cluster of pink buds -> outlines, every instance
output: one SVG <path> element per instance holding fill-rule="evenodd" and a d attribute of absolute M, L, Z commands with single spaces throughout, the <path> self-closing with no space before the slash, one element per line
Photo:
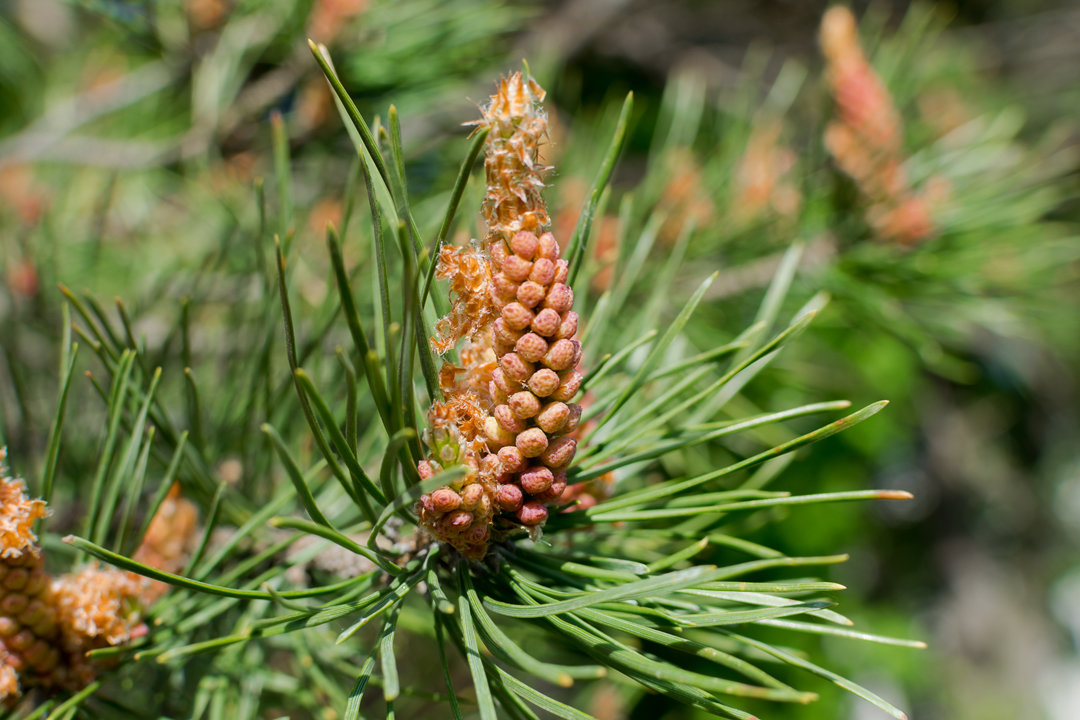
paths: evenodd
<path fill-rule="evenodd" d="M 479 560 L 485 555 L 490 536 L 494 510 L 492 498 L 494 484 L 492 478 L 497 470 L 493 465 L 491 455 L 484 457 L 485 466 L 482 470 L 466 461 L 467 473 L 463 478 L 423 496 L 419 507 L 421 522 L 439 539 L 451 545 L 468 558 Z M 419 464 L 421 479 L 431 478 L 440 468 L 438 463 L 426 459 Z"/>
<path fill-rule="evenodd" d="M 52 579 L 44 568 L 44 558 L 33 531 L 33 523 L 48 514 L 45 502 L 27 498 L 22 480 L 7 477 L 3 469 L 4 451 L 0 449 L 0 701 L 10 705 L 20 694 L 20 685 L 58 685 L 66 680 L 66 666 L 61 655 L 61 633 L 51 587 Z"/>
<path fill-rule="evenodd" d="M 839 168 L 853 179 L 867 202 L 866 219 L 879 237 L 910 247 L 934 235 L 935 227 L 931 217 L 931 198 L 943 192 L 940 180 L 931 185 L 929 195 L 916 193 L 911 187 L 904 171 L 902 150 L 903 130 L 899 115 L 886 88 L 868 62 L 858 41 L 855 18 L 847 8 L 835 5 L 826 12 L 821 25 L 820 42 L 828 64 L 827 77 L 832 89 L 839 118 L 827 126 L 824 142 Z"/>
<path fill-rule="evenodd" d="M 546 504 L 558 500 L 566 486 L 565 470 L 576 452 L 576 440 L 570 435 L 580 422 L 581 406 L 570 402 L 581 386 L 583 376 L 576 370 L 581 358 L 581 345 L 576 339 L 578 316 L 573 310 L 573 292 L 567 284 L 567 262 L 559 257 L 559 246 L 550 232 L 538 236 L 524 229 L 513 236 L 508 252 L 501 242 L 492 245 L 493 279 L 493 295 L 501 314 L 493 324 L 494 347 L 499 366 L 493 373 L 490 393 L 496 404 L 484 427 L 489 448 L 496 450 L 504 475 L 495 501 L 500 509 L 514 513 L 521 524 L 534 527 L 547 518 Z"/>
<path fill-rule="evenodd" d="M 417 508 L 421 523 L 436 537 L 452 546 L 468 558 L 480 560 L 486 552 L 494 513 L 495 478 L 500 471 L 496 457 L 487 452 L 478 426 L 486 415 L 476 407 L 473 391 L 444 387 L 444 391 L 451 399 L 446 403 L 435 403 L 429 413 L 429 428 L 425 434 L 425 440 L 434 457 L 419 462 L 418 469 L 421 480 L 428 480 L 441 470 L 456 466 L 462 467 L 466 473 L 450 483 L 422 496 Z"/>
<path fill-rule="evenodd" d="M 450 280 L 455 305 L 432 345 L 444 353 L 465 337 L 468 341 L 460 354 L 461 367 L 446 363 L 440 376 L 446 403 L 437 403 L 429 415 L 428 444 L 432 457 L 419 463 L 421 477 L 431 477 L 438 469 L 457 464 L 466 466 L 465 478 L 423 496 L 417 506 L 422 523 L 434 536 L 475 559 L 482 558 L 492 535 L 515 527 L 538 528 L 548 517 L 548 505 L 558 502 L 566 488 L 566 470 L 576 453 L 577 441 L 572 435 L 581 420 L 581 406 L 572 402 L 581 387 L 581 343 L 577 340 L 578 316 L 573 310 L 574 293 L 567 283 L 569 266 L 549 228 L 550 220 L 541 194 L 543 165 L 539 154 L 547 132 L 546 117 L 540 106 L 545 92 L 532 80 L 518 73 L 503 79 L 478 123 L 489 131 L 485 147 L 486 192 L 483 209 L 487 227 L 486 238 L 468 248 L 446 248 L 440 256 L 439 276 Z M 484 268 L 476 267 L 477 256 L 484 258 Z"/>

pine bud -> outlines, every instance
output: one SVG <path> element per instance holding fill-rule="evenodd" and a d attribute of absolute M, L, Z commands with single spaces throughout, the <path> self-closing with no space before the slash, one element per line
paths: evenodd
<path fill-rule="evenodd" d="M 542 503 L 532 500 L 523 504 L 516 514 L 518 519 L 523 525 L 530 526 L 536 526 L 541 524 L 547 519 L 548 513 L 547 509 Z"/>
<path fill-rule="evenodd" d="M 557 332 L 562 322 L 562 319 L 558 312 L 551 308 L 544 308 L 532 319 L 531 326 L 533 331 L 544 337 L 551 337 Z"/>
<path fill-rule="evenodd" d="M 547 368 L 543 368 L 534 373 L 528 380 L 527 384 L 530 390 L 536 395 L 541 398 L 546 397 L 557 390 L 560 386 L 560 379 L 557 373 L 552 370 Z"/>
<path fill-rule="evenodd" d="M 526 471 L 521 474 L 520 479 L 521 486 L 524 491 L 534 496 L 542 493 L 548 490 L 551 486 L 554 478 L 552 472 L 549 468 L 542 466 L 531 466 Z"/>
<path fill-rule="evenodd" d="M 510 512 L 515 512 L 522 506 L 523 500 L 522 489 L 516 485 L 510 484 L 503 484 L 498 486 L 496 498 L 496 503 L 500 509 Z"/>
<path fill-rule="evenodd" d="M 517 288 L 515 296 L 518 302 L 530 310 L 534 308 L 544 300 L 546 291 L 544 286 L 531 279 L 524 282 Z"/>
<path fill-rule="evenodd" d="M 570 412 L 568 406 L 562 402 L 554 402 L 545 406 L 536 419 L 537 425 L 546 433 L 553 434 L 562 430 L 569 416 Z"/>
<path fill-rule="evenodd" d="M 536 457 L 544 453 L 548 446 L 548 437 L 541 428 L 530 428 L 517 435 L 515 442 L 517 448 L 525 458 L 529 458 Z"/>
<path fill-rule="evenodd" d="M 508 403 L 515 416 L 521 419 L 527 419 L 536 416 L 541 410 L 541 404 L 539 400 L 532 392 L 526 391 L 520 391 L 509 397 Z"/>
<path fill-rule="evenodd" d="M 555 266 L 553 260 L 546 258 L 540 258 L 535 261 L 528 280 L 542 287 L 549 285 L 553 282 L 555 275 Z"/>
<path fill-rule="evenodd" d="M 524 360 L 531 363 L 535 363 L 543 359 L 548 366 L 552 367 L 545 357 L 549 350 L 548 344 L 537 334 L 530 332 L 518 339 L 514 346 L 514 351 Z"/>

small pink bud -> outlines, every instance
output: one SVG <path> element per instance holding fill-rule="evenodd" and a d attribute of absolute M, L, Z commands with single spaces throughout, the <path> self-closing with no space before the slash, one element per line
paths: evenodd
<path fill-rule="evenodd" d="M 490 532 L 488 525 L 484 524 L 476 524 L 469 528 L 465 535 L 466 542 L 477 544 L 486 542 L 489 536 Z"/>
<path fill-rule="evenodd" d="M 501 368 L 495 368 L 492 373 L 492 381 L 499 390 L 508 395 L 512 394 L 520 389 L 522 383 L 509 379 Z"/>
<path fill-rule="evenodd" d="M 536 495 L 544 492 L 550 487 L 553 481 L 553 473 L 549 468 L 542 466 L 532 466 L 522 473 L 520 477 L 521 486 L 523 490 L 531 495 Z"/>
<path fill-rule="evenodd" d="M 541 409 L 541 404 L 539 400 L 532 392 L 526 391 L 522 391 L 513 394 L 509 399 L 508 403 L 515 416 L 521 419 L 526 419 L 537 415 Z"/>
<path fill-rule="evenodd" d="M 9 650 L 21 652 L 25 651 L 34 643 L 35 639 L 34 635 L 28 630 L 22 630 L 6 641 Z"/>
<path fill-rule="evenodd" d="M 572 461 L 576 451 L 577 441 L 569 436 L 562 436 L 551 442 L 540 456 L 543 463 L 549 467 L 555 469 L 560 469 L 566 466 Z"/>
<path fill-rule="evenodd" d="M 514 343 L 522 335 L 521 331 L 512 330 L 500 316 L 493 322 L 493 335 L 496 340 L 508 343 Z"/>
<path fill-rule="evenodd" d="M 514 512 L 521 508 L 523 501 L 523 494 L 521 488 L 515 485 L 509 484 L 503 484 L 498 486 L 495 503 L 500 509 L 510 512 Z"/>
<path fill-rule="evenodd" d="M 550 394 L 552 399 L 567 402 L 573 398 L 579 390 L 583 380 L 583 375 L 579 372 L 575 370 L 563 374 L 563 379 L 562 379 L 558 388 Z"/>
<path fill-rule="evenodd" d="M 588 493 L 584 493 L 577 497 L 578 502 L 576 508 L 578 510 L 585 510 L 598 504 L 598 499 L 593 495 Z"/>
<path fill-rule="evenodd" d="M 524 469 L 527 461 L 515 445 L 509 445 L 498 450 L 498 457 L 504 471 L 508 473 L 517 473 Z"/>
<path fill-rule="evenodd" d="M 579 345 L 576 341 L 566 339 L 562 339 L 555 342 L 549 349 L 543 358 L 544 365 L 554 370 L 558 371 L 565 370 L 572 367 Z"/>
<path fill-rule="evenodd" d="M 543 301 L 546 295 L 546 288 L 542 285 L 532 280 L 527 280 L 518 287 L 516 294 L 516 299 L 527 308 L 533 308 Z"/>
<path fill-rule="evenodd" d="M 471 513 L 464 511 L 456 511 L 450 515 L 450 523 L 453 527 L 458 528 L 466 527 L 473 522 L 474 517 Z"/>
<path fill-rule="evenodd" d="M 423 460 L 418 463 L 418 474 L 422 481 L 430 478 L 435 474 L 435 472 L 430 461 L 426 460 Z"/>
<path fill-rule="evenodd" d="M 502 427 L 495 418 L 489 416 L 484 423 L 484 434 L 490 447 L 497 448 L 514 444 L 515 440 L 514 434 L 507 431 Z"/>
<path fill-rule="evenodd" d="M 567 487 L 566 475 L 564 471 L 553 472 L 553 480 L 549 488 L 542 493 L 535 495 L 534 499 L 546 503 L 556 502 L 561 496 Z"/>
<path fill-rule="evenodd" d="M 10 616 L 16 616 L 24 610 L 28 604 L 28 600 L 25 595 L 17 594 L 13 594 L 5 596 L 0 603 L 0 613 Z"/>
<path fill-rule="evenodd" d="M 551 308 L 545 308 L 535 315 L 531 322 L 531 326 L 534 332 L 544 337 L 551 337 L 556 333 L 562 321 L 559 313 Z"/>
<path fill-rule="evenodd" d="M 461 497 L 461 508 L 467 510 L 474 510 L 480 503 L 484 493 L 483 486 L 479 483 L 473 483 L 468 485 L 462 490 Z"/>
<path fill-rule="evenodd" d="M 532 269 L 532 264 L 531 262 L 516 255 L 509 255 L 503 262 L 501 268 L 504 275 L 511 280 L 518 283 L 527 279 Z"/>
<path fill-rule="evenodd" d="M 560 251 L 558 243 L 550 232 L 546 232 L 539 237 L 537 253 L 541 258 L 545 258 L 553 261 L 559 257 Z"/>
<path fill-rule="evenodd" d="M 578 404 L 568 404 L 569 414 L 566 422 L 561 431 L 566 434 L 570 433 L 577 429 L 577 428 L 580 423 L 582 412 L 582 407 Z"/>
<path fill-rule="evenodd" d="M 535 261 L 528 279 L 542 286 L 546 286 L 552 283 L 555 277 L 556 271 L 554 262 L 550 259 L 544 258 L 540 258 Z"/>
<path fill-rule="evenodd" d="M 527 231 L 519 231 L 511 240 L 511 250 L 517 255 L 527 260 L 532 260 L 536 253 L 539 245 L 539 241 L 536 235 Z"/>
<path fill-rule="evenodd" d="M 420 499 L 420 505 L 426 513 L 436 514 L 435 508 L 433 503 L 432 503 L 430 494 L 423 494 Z"/>
<path fill-rule="evenodd" d="M 458 509 L 462 504 L 462 497 L 458 495 L 455 491 L 447 487 L 443 487 L 435 490 L 430 495 L 432 508 L 437 512 L 442 513 L 450 512 Z"/>
<path fill-rule="evenodd" d="M 504 306 L 501 311 L 502 318 L 510 329 L 515 330 L 524 330 L 533 321 L 534 315 L 530 310 L 523 305 L 517 302 L 511 302 Z"/>
<path fill-rule="evenodd" d="M 533 367 L 531 363 L 527 363 L 519 356 L 515 352 L 506 353 L 499 357 L 498 364 L 507 378 L 520 382 L 525 382 L 533 373 Z"/>
<path fill-rule="evenodd" d="M 22 589 L 27 583 L 29 579 L 29 573 L 24 568 L 15 568 L 8 571 L 7 575 L 3 580 L 3 586 L 9 590 L 17 591 Z"/>
<path fill-rule="evenodd" d="M 493 292 L 497 298 L 504 298 L 508 300 L 512 298 L 516 295 L 519 286 L 502 273 L 495 273 L 492 277 L 492 286 Z"/>
<path fill-rule="evenodd" d="M 515 416 L 511 408 L 507 405 L 499 405 L 493 410 L 492 414 L 503 428 L 512 433 L 521 433 L 526 427 L 523 421 Z"/>
<path fill-rule="evenodd" d="M 555 402 L 545 406 L 536 419 L 537 425 L 548 434 L 554 434 L 560 432 L 568 419 L 570 411 L 567 405 L 562 402 Z"/>
<path fill-rule="evenodd" d="M 564 259 L 560 259 L 555 262 L 555 271 L 554 282 L 559 283 L 565 283 L 568 276 L 568 262 Z"/>
<path fill-rule="evenodd" d="M 515 344 L 513 350 L 523 359 L 529 362 L 536 362 L 542 359 L 548 350 L 548 345 L 546 341 L 538 335 L 530 332 L 522 336 Z"/>
<path fill-rule="evenodd" d="M 515 445 L 524 457 L 530 458 L 540 456 L 548 447 L 548 439 L 545 433 L 539 428 L 530 428 L 518 434 L 515 440 Z"/>
<path fill-rule="evenodd" d="M 556 339 L 571 338 L 577 333 L 578 327 L 578 322 L 579 318 L 577 313 L 573 311 L 568 311 L 565 315 L 555 335 Z"/>
<path fill-rule="evenodd" d="M 544 303 L 544 307 L 553 309 L 560 315 L 570 310 L 573 305 L 573 293 L 570 287 L 561 282 L 557 282 L 550 287 Z"/>
<path fill-rule="evenodd" d="M 521 508 L 517 510 L 518 521 L 527 526 L 536 526 L 541 524 L 546 520 L 548 513 L 547 509 L 540 503 L 535 501 L 530 501 L 523 504 Z"/>
<path fill-rule="evenodd" d="M 437 522 L 436 529 L 442 535 L 458 535 L 472 523 L 473 519 L 472 513 L 466 511 L 458 510 L 444 516 Z"/>
<path fill-rule="evenodd" d="M 530 390 L 539 397 L 546 397 L 556 391 L 560 386 L 560 378 L 556 372 L 547 368 L 542 368 L 534 373 L 528 380 L 527 384 Z"/>

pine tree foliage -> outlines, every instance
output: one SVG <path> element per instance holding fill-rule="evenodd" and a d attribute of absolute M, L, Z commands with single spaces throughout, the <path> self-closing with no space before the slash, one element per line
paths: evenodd
<path fill-rule="evenodd" d="M 731 524 L 781 506 L 906 496 L 888 491 L 799 495 L 763 490 L 748 471 L 874 415 L 885 403 L 876 403 L 773 448 L 766 443 L 732 465 L 681 479 L 643 483 L 648 465 L 663 455 L 786 420 L 842 410 L 847 402 L 825 402 L 733 420 L 710 414 L 682 427 L 676 419 L 750 379 L 805 328 L 819 308 L 805 308 L 774 338 L 737 337 L 705 357 L 686 356 L 675 344 L 712 281 L 706 279 L 662 332 L 641 325 L 608 335 L 593 351 L 603 360 L 591 378 L 596 423 L 567 478 L 574 485 L 623 468 L 636 468 L 613 496 L 581 511 L 553 515 L 540 536 L 509 537 L 480 562 L 470 562 L 418 533 L 413 507 L 421 494 L 449 481 L 453 468 L 420 482 L 418 406 L 437 394 L 422 285 L 435 248 L 422 247 L 404 190 L 399 129 L 392 108 L 389 127 L 372 129 L 360 116 L 323 53 L 315 50 L 359 138 L 357 160 L 368 191 L 372 221 L 370 256 L 377 289 L 372 316 L 362 317 L 353 293 L 365 283 L 344 262 L 343 243 L 331 226 L 326 239 L 339 295 L 322 320 L 295 317 L 290 299 L 289 237 L 275 238 L 273 252 L 290 380 L 274 383 L 264 371 L 269 359 L 250 361 L 252 383 L 271 381 L 264 407 L 270 411 L 260 450 L 277 454 L 280 482 L 248 498 L 207 471 L 215 441 L 197 421 L 204 413 L 194 369 L 185 372 L 189 430 L 179 430 L 157 392 L 161 370 L 152 370 L 143 347 L 77 294 L 69 293 L 80 337 L 106 368 L 97 386 L 110 414 L 100 473 L 92 484 L 88 532 L 64 539 L 79 552 L 174 587 L 149 610 L 155 630 L 136 643 L 97 651 L 97 655 L 190 670 L 196 658 L 211 654 L 195 698 L 213 708 L 257 706 L 254 684 L 271 692 L 279 679 L 268 656 L 285 647 L 313 662 L 304 672 L 333 698 L 345 699 L 346 717 L 356 716 L 376 667 L 388 716 L 403 693 L 393 641 L 402 622 L 436 640 L 444 654 L 460 653 L 468 664 L 476 710 L 481 717 L 534 717 L 534 707 L 569 719 L 588 716 L 536 686 L 537 679 L 559 688 L 616 672 L 645 687 L 722 716 L 751 717 L 736 707 L 743 698 L 806 703 L 814 698 L 760 667 L 762 654 L 826 677 L 901 717 L 884 699 L 756 635 L 755 625 L 902 643 L 854 632 L 825 596 L 840 586 L 776 574 L 777 569 L 814 567 L 843 561 L 844 556 L 792 557 L 739 540 Z M 182 574 L 155 569 L 124 554 L 151 453 L 169 461 L 157 493 L 177 479 L 192 493 L 211 499 L 203 539 Z M 322 585 L 288 571 L 318 560 L 328 542 L 351 556 L 352 573 Z M 600 196 L 625 136 L 630 108 L 628 99 L 592 195 Z M 330 690 L 352 658 L 366 654 L 351 691 Z M 641 279 L 641 260 L 629 260 L 617 275 L 628 290 Z M 708 672 L 686 670 L 678 656 L 689 653 L 713 664 Z M 325 346 L 343 324 L 351 344 L 330 354 Z M 272 352 L 278 331 L 265 321 L 268 338 L 245 343 Z M 351 647 L 336 665 L 312 648 Z M 310 538 L 321 541 L 280 563 L 281 552 Z M 542 636 L 541 653 L 520 644 L 528 632 Z M 460 707 L 464 688 L 450 685 L 445 699 Z M 442 227 L 450 227 L 460 196 L 452 196 Z M 586 241 L 582 234 L 568 246 L 571 260 Z M 239 525 L 222 538 L 215 532 L 224 521 Z M 271 410 L 287 403 L 291 422 Z M 250 416 L 241 415 L 235 425 L 250 428 Z M 628 308 L 608 304 L 606 312 L 625 313 Z M 190 684 L 193 672 L 175 674 Z M 374 641 L 362 631 L 378 628 Z"/>

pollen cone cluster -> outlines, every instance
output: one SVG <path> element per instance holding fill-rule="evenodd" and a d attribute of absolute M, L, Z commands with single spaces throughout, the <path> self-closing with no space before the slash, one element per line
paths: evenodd
<path fill-rule="evenodd" d="M 902 167 L 902 124 L 898 113 L 887 90 L 866 59 L 858 40 L 855 18 L 848 8 L 837 6 L 829 9 L 823 18 L 820 34 L 820 43 L 828 65 L 827 78 L 833 92 L 838 118 L 826 127 L 825 144 L 840 169 L 852 178 L 867 201 L 866 219 L 880 238 L 907 246 L 913 246 L 933 235 L 935 230 L 931 216 L 929 199 L 913 190 Z"/>
<path fill-rule="evenodd" d="M 0 449 L 0 569 L 0 701 L 9 703 L 20 695 L 20 686 L 31 685 L 40 679 L 55 680 L 62 669 L 59 645 L 60 632 L 52 599 L 51 580 L 44 568 L 43 557 L 31 527 L 36 520 L 46 516 L 47 510 L 44 501 L 27 499 L 22 481 L 8 477 L 2 463 L 6 454 Z"/>
<path fill-rule="evenodd" d="M 433 457 L 420 464 L 420 475 L 428 478 L 440 469 L 464 464 L 467 475 L 456 484 L 439 488 L 422 497 L 418 507 L 422 523 L 434 536 L 475 559 L 483 557 L 492 536 L 518 527 L 539 528 L 549 515 L 547 505 L 558 501 L 566 488 L 566 469 L 575 455 L 577 442 L 572 435 L 581 417 L 581 407 L 571 402 L 581 386 L 581 346 L 576 337 L 579 318 L 573 309 L 573 292 L 567 283 L 568 265 L 554 236 L 548 230 L 550 221 L 541 193 L 543 186 L 540 152 L 548 127 L 540 104 L 545 92 L 532 80 L 518 73 L 502 80 L 478 124 L 488 130 L 485 151 L 486 192 L 483 209 L 486 225 L 486 239 L 467 249 L 447 247 L 440 257 L 439 274 L 450 279 L 455 304 L 433 345 L 443 353 L 467 337 L 460 354 L 461 366 L 445 364 L 441 378 L 446 403 L 438 403 L 429 414 L 428 444 Z M 483 267 L 473 267 L 473 257 L 483 259 Z"/>
<path fill-rule="evenodd" d="M 9 477 L 3 465 L 4 451 L 0 448 L 0 705 L 12 705 L 22 692 L 33 688 L 78 690 L 94 679 L 95 669 L 85 655 L 92 649 L 125 643 L 147 632 L 140 611 L 162 592 L 145 579 L 131 573 L 92 564 L 54 578 L 45 570 L 43 553 L 32 530 L 34 521 L 49 514 L 44 501 L 27 498 L 22 480 Z M 186 548 L 195 529 L 195 506 L 174 493 L 162 507 L 171 509 L 165 518 L 159 510 L 152 523 L 145 542 L 136 554 L 144 562 L 169 570 L 178 569 L 172 552 L 177 541 Z M 185 518 L 184 522 L 176 522 L 177 515 Z"/>

